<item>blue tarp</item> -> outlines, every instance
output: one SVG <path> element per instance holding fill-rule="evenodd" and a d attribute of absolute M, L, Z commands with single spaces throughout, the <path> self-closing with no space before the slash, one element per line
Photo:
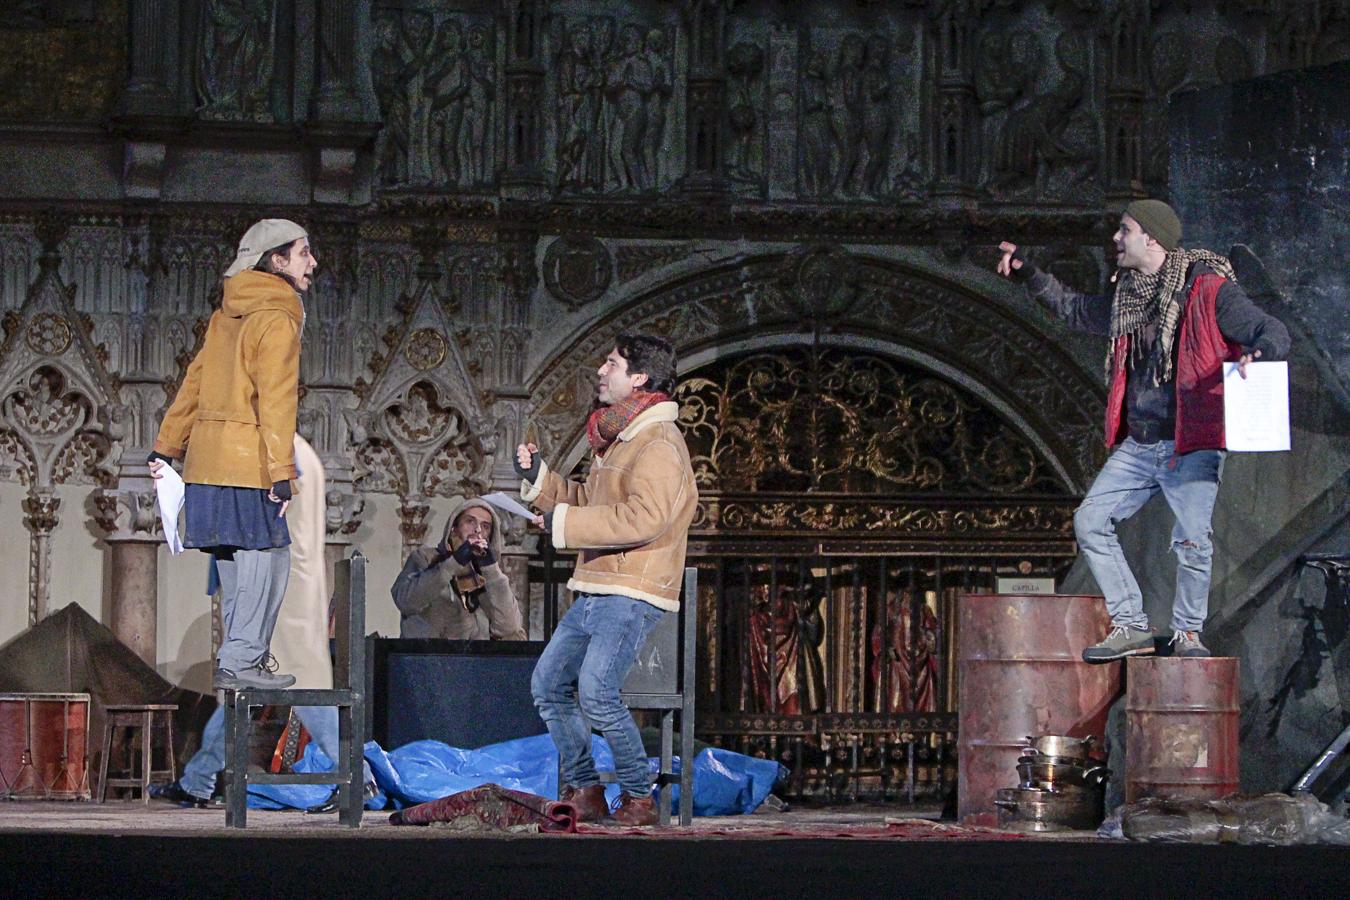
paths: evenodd
<path fill-rule="evenodd" d="M 368 809 L 383 809 L 390 801 L 396 809 L 432 800 L 489 783 L 550 798 L 557 797 L 557 752 L 548 734 L 489 745 L 476 750 L 456 749 L 438 741 L 416 741 L 387 753 L 374 741 L 365 744 L 364 753 L 381 793 L 366 804 Z M 750 813 L 762 803 L 782 773 L 779 764 L 716 748 L 706 748 L 694 758 L 694 815 L 701 816 Z M 253 808 L 301 808 L 325 802 L 331 790 L 324 785 L 250 785 L 249 805 Z M 297 772 L 330 771 L 334 766 L 313 741 L 295 767 Z M 599 771 L 614 769 L 608 744 L 598 736 L 592 736 L 592 752 Z M 618 799 L 619 785 L 607 785 L 606 794 L 611 803 Z M 678 784 L 673 789 L 673 811 L 678 809 Z M 650 759 L 652 773 L 658 770 L 658 760 Z M 680 760 L 675 758 L 675 769 L 679 772 Z"/>

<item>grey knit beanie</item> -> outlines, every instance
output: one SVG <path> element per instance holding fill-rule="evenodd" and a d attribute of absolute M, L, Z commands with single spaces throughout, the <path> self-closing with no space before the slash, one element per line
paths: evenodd
<path fill-rule="evenodd" d="M 1175 251 L 1179 246 L 1182 234 L 1182 223 L 1173 209 L 1163 201 L 1151 199 L 1134 200 L 1126 206 L 1124 213 L 1138 222 L 1144 232 L 1153 238 L 1168 252 Z"/>

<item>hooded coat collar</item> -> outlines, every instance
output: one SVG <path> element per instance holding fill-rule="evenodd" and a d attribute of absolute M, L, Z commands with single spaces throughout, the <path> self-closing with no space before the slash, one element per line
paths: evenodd
<path fill-rule="evenodd" d="M 299 296 L 290 283 L 280 276 L 255 270 L 247 270 L 224 280 L 224 295 L 220 312 L 228 318 L 241 318 L 262 310 L 278 310 L 284 312 L 299 326 L 303 321 L 303 307 Z"/>

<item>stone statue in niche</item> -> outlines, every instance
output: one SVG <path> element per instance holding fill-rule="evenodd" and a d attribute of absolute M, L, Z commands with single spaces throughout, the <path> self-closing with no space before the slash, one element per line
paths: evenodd
<path fill-rule="evenodd" d="M 873 197 L 884 196 L 888 187 L 888 169 L 893 129 L 893 116 L 892 85 L 889 70 L 889 43 L 883 35 L 871 35 L 866 42 L 866 59 L 862 82 L 865 144 L 867 159 L 863 172 L 864 190 Z"/>
<path fill-rule="evenodd" d="M 434 56 L 439 60 L 439 66 L 429 80 L 433 96 L 430 125 L 435 179 L 447 184 L 459 185 L 473 169 L 466 152 L 468 141 L 463 141 L 465 113 L 470 87 L 469 61 L 459 23 L 447 18 L 438 31 Z"/>
<path fill-rule="evenodd" d="M 754 43 L 742 41 L 733 46 L 728 54 L 727 67 L 730 83 L 729 123 L 732 135 L 732 143 L 728 161 L 728 170 L 731 177 L 743 180 L 759 180 L 762 164 L 756 143 L 760 118 L 756 110 L 754 89 L 765 66 L 765 51 Z"/>
<path fill-rule="evenodd" d="M 598 112 L 593 103 L 596 98 L 594 84 L 601 76 L 593 64 L 591 32 L 584 22 L 576 22 L 568 30 L 559 56 L 558 83 L 559 96 L 557 157 L 560 185 L 575 187 L 594 187 L 587 178 L 589 141 Z"/>
<path fill-rule="evenodd" d="M 468 64 L 467 69 L 469 76 L 464 123 L 464 154 L 467 164 L 467 183 L 482 184 L 491 180 L 491 160 L 490 123 L 495 92 L 493 78 L 492 32 L 485 26 L 474 26 L 469 33 Z"/>
<path fill-rule="evenodd" d="M 664 29 L 657 27 L 649 30 L 646 36 L 644 54 L 651 73 L 651 87 L 645 98 L 647 118 L 647 137 L 644 148 L 645 169 L 653 185 L 661 183 L 660 164 L 662 156 L 664 134 L 667 120 L 667 110 L 672 99 L 674 75 L 668 49 L 668 40 Z"/>
<path fill-rule="evenodd" d="M 863 120 L 862 107 L 862 91 L 865 44 L 861 35 L 851 33 L 845 36 L 839 49 L 836 63 L 827 85 L 834 160 L 832 189 L 835 194 L 843 194 L 856 184 L 860 171 Z"/>
<path fill-rule="evenodd" d="M 651 187 L 644 160 L 648 115 L 647 99 L 653 92 L 653 75 L 649 60 L 643 52 L 642 33 L 636 25 L 629 24 L 620 29 L 618 51 L 608 60 L 605 90 L 606 98 L 612 109 L 612 126 L 608 133 L 609 141 L 608 156 L 614 175 L 613 180 L 620 191 L 646 191 Z"/>
<path fill-rule="evenodd" d="M 809 54 L 802 70 L 799 136 L 799 190 L 807 197 L 821 197 L 828 193 L 830 184 L 831 133 L 826 76 L 829 61 L 824 49 L 814 49 Z"/>
<path fill-rule="evenodd" d="M 270 121 L 269 97 L 273 70 L 275 4 L 270 0 L 207 0 L 202 9 L 202 20 L 196 78 L 200 114 L 204 119 Z"/>
<path fill-rule="evenodd" d="M 410 112 L 406 85 L 412 76 L 416 63 L 397 19 L 391 15 L 382 15 L 375 20 L 376 45 L 371 61 L 374 86 L 380 103 L 383 125 L 376 147 L 376 159 L 381 182 L 388 185 L 406 184 L 409 179 L 408 165 Z"/>

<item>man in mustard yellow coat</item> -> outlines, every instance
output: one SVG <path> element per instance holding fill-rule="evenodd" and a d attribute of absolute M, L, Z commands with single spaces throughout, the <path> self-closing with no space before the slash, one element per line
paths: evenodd
<path fill-rule="evenodd" d="M 184 546 L 203 550 L 215 558 L 221 578 L 224 636 L 214 675 L 215 689 L 284 688 L 294 684 L 294 677 L 276 673 L 268 650 L 290 570 L 290 538 L 284 515 L 296 473 L 293 448 L 297 409 L 301 330 L 305 316 L 300 294 L 309 288 L 317 263 L 304 228 L 286 219 L 265 219 L 252 226 L 242 237 L 236 258 L 225 274 L 223 303 L 210 319 L 205 338 L 163 420 L 149 462 L 154 478 L 174 459 L 184 458 L 186 525 Z"/>

